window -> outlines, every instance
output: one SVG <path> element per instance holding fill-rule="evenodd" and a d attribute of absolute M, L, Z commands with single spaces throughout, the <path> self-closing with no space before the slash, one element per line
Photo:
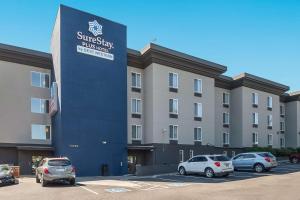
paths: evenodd
<path fill-rule="evenodd" d="M 199 117 L 202 118 L 202 103 L 194 103 L 194 115 L 195 117 Z"/>
<path fill-rule="evenodd" d="M 231 157 L 235 157 L 236 153 L 237 152 L 233 151 L 232 150 Z"/>
<path fill-rule="evenodd" d="M 179 160 L 180 162 L 184 162 L 184 150 L 179 150 Z"/>
<path fill-rule="evenodd" d="M 253 133 L 252 136 L 252 141 L 254 145 L 257 145 L 258 143 L 258 133 Z"/>
<path fill-rule="evenodd" d="M 284 138 L 280 138 L 280 147 L 283 148 L 285 147 L 285 139 Z"/>
<path fill-rule="evenodd" d="M 272 97 L 270 96 L 268 96 L 267 101 L 267 108 L 272 109 Z"/>
<path fill-rule="evenodd" d="M 49 100 L 42 99 L 36 98 L 31 98 L 31 112 L 34 113 L 49 113 Z"/>
<path fill-rule="evenodd" d="M 200 141 L 201 143 L 202 139 L 202 128 L 200 127 L 196 127 L 198 128 L 194 128 L 194 140 L 196 141 Z"/>
<path fill-rule="evenodd" d="M 202 94 L 202 80 L 200 79 L 194 79 L 194 93 Z"/>
<path fill-rule="evenodd" d="M 283 105 L 280 105 L 280 115 L 283 116 L 285 115 L 285 110 Z"/>
<path fill-rule="evenodd" d="M 170 140 L 178 140 L 178 126 L 176 125 L 170 125 L 169 128 L 169 136 Z"/>
<path fill-rule="evenodd" d="M 268 127 L 272 127 L 273 124 L 272 119 L 272 115 L 268 115 L 267 118 L 268 123 Z"/>
<path fill-rule="evenodd" d="M 229 145 L 229 140 L 230 138 L 229 133 L 223 133 L 223 144 L 225 145 Z"/>
<path fill-rule="evenodd" d="M 131 112 L 137 114 L 141 114 L 141 100 L 139 99 L 132 99 L 131 108 Z"/>
<path fill-rule="evenodd" d="M 252 104 L 257 106 L 258 104 L 258 94 L 256 93 L 252 93 Z"/>
<path fill-rule="evenodd" d="M 132 87 L 135 88 L 141 88 L 141 75 L 142 74 L 133 72 L 131 73 L 132 77 Z"/>
<path fill-rule="evenodd" d="M 285 131 L 285 122 L 280 122 L 280 131 L 283 132 Z"/>
<path fill-rule="evenodd" d="M 51 138 L 51 129 L 49 125 L 42 125 L 36 124 L 32 124 L 31 127 L 31 135 L 32 139 L 43 140 L 50 140 Z"/>
<path fill-rule="evenodd" d="M 230 99 L 228 98 L 230 98 L 229 93 L 225 93 L 224 91 L 223 96 L 223 105 L 229 105 L 229 103 Z"/>
<path fill-rule="evenodd" d="M 140 125 L 132 125 L 132 139 L 135 140 L 141 140 L 142 136 L 142 126 Z"/>
<path fill-rule="evenodd" d="M 223 125 L 229 125 L 229 121 L 230 117 L 229 119 L 229 113 L 223 113 Z"/>
<path fill-rule="evenodd" d="M 31 72 L 31 85 L 37 87 L 45 88 L 49 88 L 50 84 L 50 75 L 46 73 L 36 72 Z"/>
<path fill-rule="evenodd" d="M 189 152 L 189 158 L 192 158 L 194 153 L 193 149 L 192 151 L 191 149 Z"/>
<path fill-rule="evenodd" d="M 272 134 L 268 134 L 267 139 L 268 145 L 273 145 L 273 135 Z"/>
<path fill-rule="evenodd" d="M 169 112 L 173 114 L 178 114 L 178 99 L 169 99 Z"/>
<path fill-rule="evenodd" d="M 178 89 L 178 74 L 174 73 L 169 73 L 169 88 L 174 88 Z"/>
<path fill-rule="evenodd" d="M 254 112 L 256 113 L 252 113 L 252 122 L 254 125 L 258 125 L 258 113 Z"/>

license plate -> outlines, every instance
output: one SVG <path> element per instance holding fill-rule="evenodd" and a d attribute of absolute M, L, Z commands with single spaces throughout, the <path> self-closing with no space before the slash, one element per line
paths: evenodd
<path fill-rule="evenodd" d="M 56 171 L 60 172 L 64 172 L 66 170 L 62 169 L 57 169 Z"/>
<path fill-rule="evenodd" d="M 0 182 L 1 183 L 2 183 L 1 179 Z"/>

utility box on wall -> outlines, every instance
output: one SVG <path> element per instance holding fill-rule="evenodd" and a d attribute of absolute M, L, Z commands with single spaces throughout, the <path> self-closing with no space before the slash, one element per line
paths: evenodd
<path fill-rule="evenodd" d="M 53 141 L 56 156 L 66 156 L 70 158 L 76 168 L 78 176 L 92 176 L 101 175 L 101 167 L 106 164 L 109 175 L 121 175 L 127 173 L 127 61 L 126 26 L 80 11 L 64 6 L 60 6 L 52 36 L 51 51 L 53 59 L 54 71 L 52 81 L 56 82 L 57 90 L 57 100 L 58 102 L 57 111 L 53 117 L 52 124 Z"/>

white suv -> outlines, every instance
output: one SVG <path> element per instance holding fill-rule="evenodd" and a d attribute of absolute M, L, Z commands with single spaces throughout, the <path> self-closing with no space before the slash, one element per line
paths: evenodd
<path fill-rule="evenodd" d="M 185 175 L 189 173 L 198 173 L 205 174 L 206 177 L 210 178 L 216 176 L 227 176 L 231 173 L 233 173 L 233 167 L 232 162 L 227 156 L 221 155 L 199 155 L 193 157 L 187 161 L 183 162 L 178 165 L 178 171 L 180 175 Z"/>

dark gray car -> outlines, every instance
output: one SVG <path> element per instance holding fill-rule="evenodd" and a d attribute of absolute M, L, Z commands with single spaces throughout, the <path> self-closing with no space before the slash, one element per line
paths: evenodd
<path fill-rule="evenodd" d="M 74 165 L 73 167 L 71 163 L 71 162 L 68 158 L 64 157 L 65 158 L 46 158 L 41 161 L 39 165 L 36 169 L 36 181 L 37 183 L 41 183 L 43 187 L 47 185 L 47 183 L 51 182 L 64 181 L 68 181 L 71 185 L 75 185 L 75 178 L 76 178 Z"/>

